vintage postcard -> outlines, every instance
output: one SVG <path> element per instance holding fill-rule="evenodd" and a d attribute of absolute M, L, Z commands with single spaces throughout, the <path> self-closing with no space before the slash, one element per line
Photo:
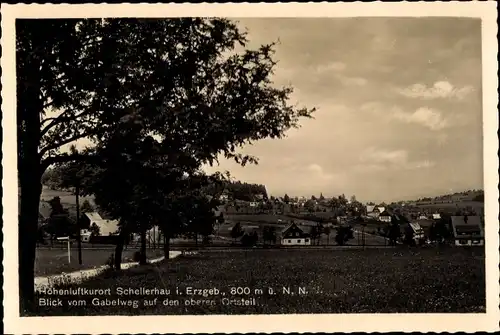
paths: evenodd
<path fill-rule="evenodd" d="M 499 284 L 497 31 L 495 2 L 264 4 L 176 4 L 2 5 L 2 74 L 4 285 L 5 327 L 7 333 L 175 333 L 459 331 L 494 331 L 499 329 Z"/>

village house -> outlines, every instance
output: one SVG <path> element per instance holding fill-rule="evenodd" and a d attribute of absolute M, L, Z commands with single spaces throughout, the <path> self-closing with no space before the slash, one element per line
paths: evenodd
<path fill-rule="evenodd" d="M 412 222 L 408 223 L 408 229 L 410 229 L 413 235 L 413 238 L 417 244 L 424 242 L 425 238 L 425 232 L 424 230 L 418 222 Z"/>
<path fill-rule="evenodd" d="M 479 216 L 452 216 L 451 219 L 452 226 L 455 243 L 456 246 L 484 246 L 484 229 L 482 225 L 481 220 Z"/>
<path fill-rule="evenodd" d="M 264 200 L 264 194 L 260 193 L 255 195 L 254 196 L 254 197 L 256 201 L 260 201 Z"/>
<path fill-rule="evenodd" d="M 391 221 L 392 215 L 389 210 L 383 210 L 378 216 L 378 220 L 382 222 L 390 223 Z"/>
<path fill-rule="evenodd" d="M 378 219 L 381 213 L 385 212 L 385 208 L 380 206 L 374 206 L 368 205 L 367 208 L 367 216 L 376 219 Z"/>
<path fill-rule="evenodd" d="M 435 220 L 439 220 L 441 219 L 441 215 L 439 213 L 436 213 L 432 214 L 432 219 Z"/>
<path fill-rule="evenodd" d="M 300 227 L 294 222 L 284 228 L 281 233 L 281 244 L 286 246 L 297 245 L 310 245 L 311 241 L 310 234 L 306 231 L 309 227 L 304 226 Z"/>

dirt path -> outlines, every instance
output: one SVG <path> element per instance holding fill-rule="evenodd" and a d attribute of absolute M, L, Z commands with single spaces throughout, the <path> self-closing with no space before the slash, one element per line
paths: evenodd
<path fill-rule="evenodd" d="M 46 276 L 35 277 L 35 290 L 52 287 L 57 284 L 72 284 L 79 283 L 83 281 L 87 280 L 100 274 L 108 268 L 107 266 L 101 266 L 92 269 L 82 270 L 54 275 Z M 135 262 L 128 263 L 124 263 L 121 265 L 122 269 L 127 269 L 139 265 L 139 263 Z M 169 257 L 171 259 L 179 256 L 182 253 L 179 251 L 171 251 Z M 162 261 L 165 257 L 161 257 L 154 259 L 150 260 L 149 263 L 156 263 Z"/>

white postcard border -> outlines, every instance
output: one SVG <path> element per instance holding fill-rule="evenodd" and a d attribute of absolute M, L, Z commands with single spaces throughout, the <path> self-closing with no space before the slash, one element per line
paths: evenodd
<path fill-rule="evenodd" d="M 72 5 L 34 4 L 2 5 L 2 73 L 3 181 L 3 199 L 4 303 L 5 333 L 143 333 L 166 332 L 170 333 L 253 332 L 341 332 L 364 331 L 368 332 L 403 331 L 467 332 L 499 330 L 499 291 L 498 188 L 498 116 L 497 107 L 498 99 L 496 2 L 472 2 L 335 3 L 241 4 L 102 4 Z M 177 17 L 182 16 L 271 17 L 321 17 L 388 16 L 408 17 L 427 16 L 457 16 L 482 18 L 482 28 L 484 175 L 486 230 L 486 256 L 487 314 L 342 314 L 211 316 L 140 316 L 136 317 L 102 316 L 68 317 L 19 317 L 17 217 L 18 211 L 17 167 L 16 160 L 15 38 L 14 22 L 16 18 L 123 17 Z"/>

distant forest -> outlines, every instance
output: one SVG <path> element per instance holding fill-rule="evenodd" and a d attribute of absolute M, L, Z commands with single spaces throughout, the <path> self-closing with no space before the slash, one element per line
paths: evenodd
<path fill-rule="evenodd" d="M 219 196 L 224 192 L 226 192 L 230 198 L 235 200 L 252 201 L 256 200 L 256 196 L 262 194 L 263 198 L 267 200 L 267 193 L 265 185 L 259 184 L 254 184 L 238 181 L 228 181 L 214 184 L 206 189 L 207 194 L 215 196 Z M 42 177 L 42 183 L 46 186 L 52 189 L 60 189 L 61 182 L 60 177 L 60 172 L 57 167 L 55 167 L 46 171 Z"/>
<path fill-rule="evenodd" d="M 251 201 L 257 200 L 257 196 L 262 195 L 264 199 L 268 199 L 267 191 L 265 185 L 259 184 L 252 184 L 244 182 L 238 181 L 232 182 L 225 182 L 217 185 L 213 185 L 212 189 L 207 193 L 214 194 L 223 194 L 225 191 L 230 198 L 234 200 Z"/>

